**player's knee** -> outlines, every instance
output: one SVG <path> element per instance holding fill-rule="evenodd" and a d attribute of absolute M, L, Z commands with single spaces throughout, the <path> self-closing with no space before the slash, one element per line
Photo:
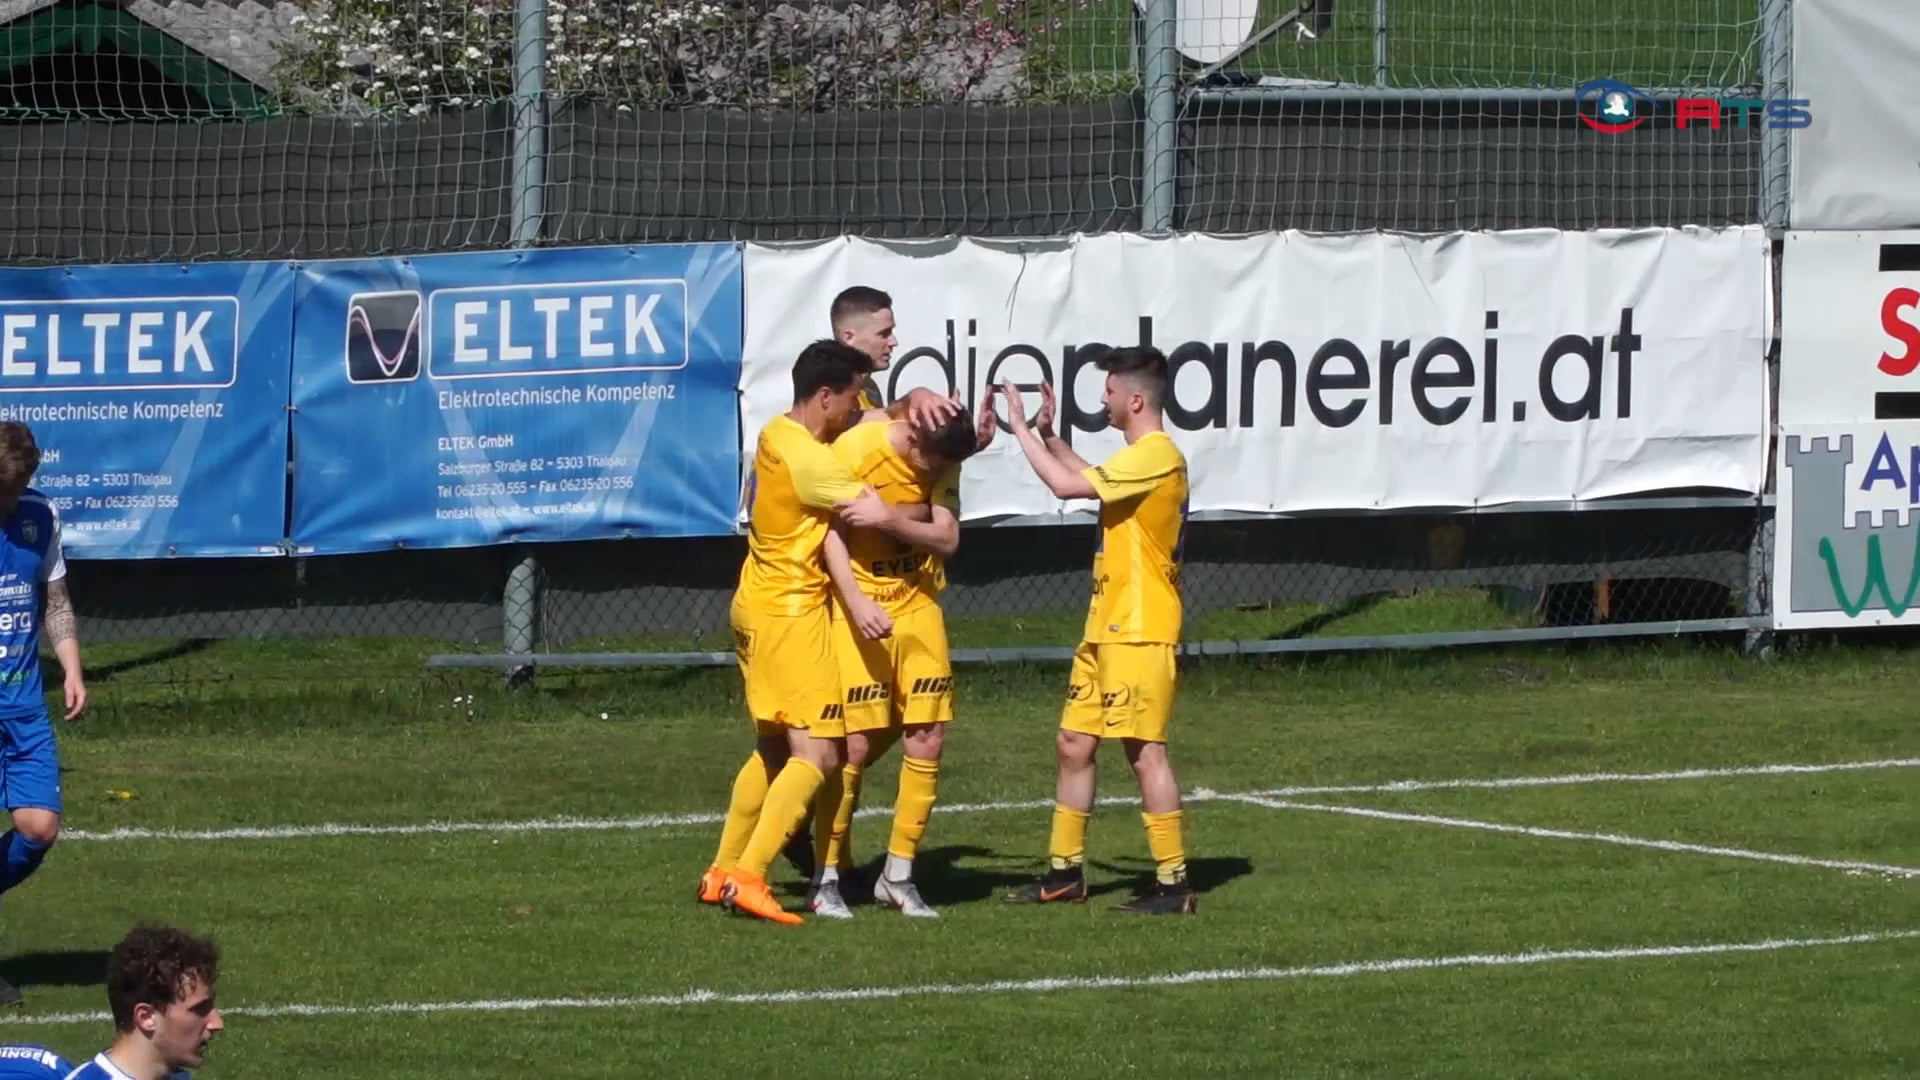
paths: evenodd
<path fill-rule="evenodd" d="M 845 764 L 847 757 L 845 739 L 822 739 L 817 738 L 808 740 L 808 744 L 802 751 L 803 757 L 823 773 L 829 773 Z"/>
<path fill-rule="evenodd" d="M 1129 763 L 1138 778 L 1146 778 L 1160 775 L 1171 769 L 1165 743 L 1129 739 L 1124 742 Z"/>
<path fill-rule="evenodd" d="M 1098 740 L 1094 737 L 1079 732 L 1060 730 L 1057 735 L 1056 742 L 1057 757 L 1062 766 L 1084 767 L 1092 763 Z"/>
<path fill-rule="evenodd" d="M 847 737 L 845 747 L 845 764 L 863 769 L 871 759 L 872 744 L 865 732 L 850 732 Z"/>
<path fill-rule="evenodd" d="M 57 840 L 60 834 L 61 820 L 59 815 L 48 811 L 16 811 L 13 830 L 24 838 L 44 848 L 50 848 Z"/>
<path fill-rule="evenodd" d="M 921 760 L 938 760 L 943 749 L 945 724 L 937 723 L 930 723 L 907 728 L 904 738 L 904 744 L 908 755 Z"/>

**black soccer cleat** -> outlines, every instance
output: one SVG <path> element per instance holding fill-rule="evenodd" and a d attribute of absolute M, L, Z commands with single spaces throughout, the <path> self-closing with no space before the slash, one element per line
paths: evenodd
<path fill-rule="evenodd" d="M 20 991 L 10 983 L 0 978 L 0 1007 L 8 1007 L 19 1006 L 23 1004 L 23 997 Z"/>
<path fill-rule="evenodd" d="M 1062 870 L 1050 870 L 1039 879 L 1013 890 L 1005 895 L 1005 901 L 1011 903 L 1037 904 L 1066 902 L 1083 903 L 1087 899 L 1088 893 L 1083 867 L 1076 866 Z"/>
<path fill-rule="evenodd" d="M 1116 906 L 1115 910 L 1124 913 L 1153 915 L 1166 914 L 1194 914 L 1197 909 L 1197 894 L 1185 881 L 1170 885 L 1157 881 L 1152 889 L 1125 903 Z"/>

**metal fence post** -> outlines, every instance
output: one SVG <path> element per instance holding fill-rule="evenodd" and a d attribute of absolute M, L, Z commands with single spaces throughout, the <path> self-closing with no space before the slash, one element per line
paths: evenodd
<path fill-rule="evenodd" d="M 545 0 L 516 0 L 513 132 L 513 166 L 512 189 L 513 246 L 523 248 L 535 245 L 541 237 L 544 209 L 546 128 L 545 65 L 547 54 L 545 27 L 547 12 Z"/>
<path fill-rule="evenodd" d="M 503 594 L 503 652 L 510 657 L 531 656 L 540 642 L 540 594 L 539 567 L 536 559 L 530 554 L 522 558 L 509 574 Z M 509 665 L 506 672 L 506 685 L 510 688 L 530 682 L 534 674 L 534 664 L 527 662 Z"/>
<path fill-rule="evenodd" d="M 1759 217 L 1771 234 L 1777 236 L 1789 227 L 1791 222 L 1790 161 L 1792 131 L 1783 127 L 1767 127 L 1763 132 Z M 1791 97 L 1792 0 L 1761 0 L 1760 25 L 1763 98 L 1773 102 Z"/>
<path fill-rule="evenodd" d="M 1373 23 L 1373 43 L 1374 85 L 1383 87 L 1388 85 L 1390 69 L 1389 58 L 1389 0 L 1375 0 Z"/>
<path fill-rule="evenodd" d="M 1175 44 L 1176 0 L 1145 0 L 1142 11 L 1144 21 L 1142 71 L 1145 120 L 1143 173 L 1142 230 L 1148 233 L 1166 232 L 1174 228 L 1177 193 L 1177 118 L 1179 59 Z"/>

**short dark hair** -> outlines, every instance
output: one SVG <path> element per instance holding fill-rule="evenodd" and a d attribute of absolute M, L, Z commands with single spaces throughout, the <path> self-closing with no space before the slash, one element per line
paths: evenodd
<path fill-rule="evenodd" d="M 190 981 L 211 988 L 217 977 L 220 952 L 213 941 L 170 926 L 143 924 L 131 929 L 110 952 L 106 984 L 110 1009 L 117 1032 L 133 1031 L 135 1006 L 143 1003 L 164 1009 L 178 1002 Z"/>
<path fill-rule="evenodd" d="M 892 307 L 893 303 L 889 294 L 877 288 L 856 285 L 846 288 L 834 298 L 830 311 L 830 321 L 837 331 L 846 319 L 854 315 L 869 315 Z"/>
<path fill-rule="evenodd" d="M 846 344 L 829 339 L 820 339 L 809 344 L 796 359 L 792 373 L 795 404 L 808 399 L 822 387 L 838 393 L 847 389 L 868 373 L 872 362 L 866 354 Z"/>
<path fill-rule="evenodd" d="M 917 428 L 918 445 L 923 453 L 937 457 L 947 462 L 956 464 L 972 456 L 979 446 L 971 413 L 962 405 L 958 410 L 945 416 L 937 426 L 932 428 Z"/>
<path fill-rule="evenodd" d="M 1168 359 L 1157 347 L 1147 345 L 1125 347 L 1113 350 L 1097 362 L 1098 368 L 1111 375 L 1121 375 L 1134 379 L 1156 407 L 1164 402 L 1170 378 Z"/>
<path fill-rule="evenodd" d="M 0 423 L 0 494 L 16 494 L 24 490 L 39 467 L 41 454 L 31 429 L 24 423 L 10 421 Z"/>

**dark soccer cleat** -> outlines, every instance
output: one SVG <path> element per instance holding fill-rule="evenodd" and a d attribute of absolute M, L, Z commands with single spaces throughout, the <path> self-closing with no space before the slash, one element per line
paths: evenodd
<path fill-rule="evenodd" d="M 1197 894 L 1185 881 L 1172 885 L 1156 882 L 1152 889 L 1125 903 L 1116 906 L 1115 911 L 1136 914 L 1195 914 L 1197 907 Z"/>
<path fill-rule="evenodd" d="M 1085 902 L 1088 892 L 1083 868 L 1077 866 L 1063 870 L 1050 870 L 1038 880 L 1011 891 L 1004 898 L 1006 902 L 1035 904 L 1063 902 Z"/>
<path fill-rule="evenodd" d="M 0 979 L 0 1007 L 18 1006 L 23 1004 L 23 998 L 21 993 L 15 986 L 3 979 Z"/>

